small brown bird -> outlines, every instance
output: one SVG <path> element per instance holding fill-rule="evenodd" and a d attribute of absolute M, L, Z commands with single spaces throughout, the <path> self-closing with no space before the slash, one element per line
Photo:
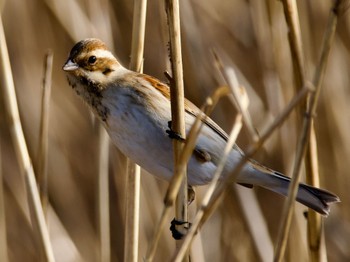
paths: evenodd
<path fill-rule="evenodd" d="M 173 174 L 173 159 L 172 142 L 167 133 L 168 123 L 171 119 L 170 98 L 169 87 L 157 79 L 148 75 L 130 71 L 121 65 L 101 40 L 91 38 L 80 41 L 73 47 L 63 68 L 67 75 L 69 83 L 76 92 L 88 105 L 106 129 L 112 141 L 124 154 L 150 173 L 162 179 L 169 180 Z M 204 120 L 204 125 L 191 158 L 188 164 L 188 183 L 193 186 L 208 184 L 212 179 L 228 138 L 226 133 L 209 117 Z M 283 195 L 287 195 L 290 179 L 283 175 L 259 164 L 252 159 L 245 166 L 237 178 L 237 183 L 245 185 L 259 186 Z M 297 201 L 313 209 L 323 215 L 329 215 L 329 203 L 339 202 L 339 198 L 330 192 L 300 183 L 297 197 Z M 222 176 L 228 174 L 242 158 L 243 153 L 236 144 L 232 149 L 225 166 Z M 187 99 L 185 103 L 185 115 L 186 131 L 188 132 L 200 110 Z"/>

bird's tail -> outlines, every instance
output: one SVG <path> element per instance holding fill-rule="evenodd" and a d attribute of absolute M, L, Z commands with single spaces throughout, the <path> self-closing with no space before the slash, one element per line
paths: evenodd
<path fill-rule="evenodd" d="M 327 216 L 330 210 L 329 204 L 337 202 L 341 202 L 340 201 L 339 197 L 332 193 L 328 191 L 310 186 L 302 183 L 300 183 L 296 199 L 299 202 L 321 214 Z M 277 172 L 273 171 L 270 173 L 261 172 L 259 171 L 256 178 L 252 182 L 253 185 L 262 187 L 285 196 L 287 196 L 290 182 L 290 178 L 283 175 Z"/>

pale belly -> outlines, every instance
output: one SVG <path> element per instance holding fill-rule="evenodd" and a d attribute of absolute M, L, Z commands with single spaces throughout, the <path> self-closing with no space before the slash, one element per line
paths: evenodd
<path fill-rule="evenodd" d="M 174 163 L 173 160 L 173 150 L 172 139 L 166 134 L 168 119 L 157 119 L 149 118 L 146 114 L 142 114 L 142 117 L 138 117 L 131 120 L 125 121 L 114 119 L 113 123 L 119 123 L 117 127 L 107 129 L 113 143 L 118 147 L 120 151 L 151 174 L 161 179 L 169 181 L 173 174 Z M 191 157 L 188 166 L 188 182 L 192 185 L 200 185 L 207 184 L 212 178 L 215 171 L 216 165 L 210 161 L 205 163 L 198 161 L 195 157 Z M 137 119 L 142 119 L 142 123 L 138 122 Z"/>
<path fill-rule="evenodd" d="M 170 107 L 170 103 L 162 103 L 162 107 L 157 107 L 157 112 L 145 109 L 145 105 L 129 104 L 127 98 L 120 101 L 120 95 L 114 102 L 110 109 L 111 113 L 105 125 L 113 143 L 118 147 L 120 151 L 151 174 L 161 179 L 170 180 L 173 174 L 174 165 L 172 140 L 165 131 L 168 129 L 168 121 L 171 121 Z M 199 147 L 207 152 L 212 156 L 212 160 L 207 162 L 199 161 L 196 157 L 192 156 L 188 164 L 187 175 L 188 173 L 188 183 L 192 185 L 202 185 L 210 182 L 215 172 L 217 162 L 224 149 L 226 142 L 209 127 L 204 126 L 201 134 L 197 142 Z M 186 114 L 186 132 L 188 133 L 195 119 L 192 115 Z M 232 155 L 230 163 L 236 157 Z M 230 168 L 229 165 L 226 169 Z"/>

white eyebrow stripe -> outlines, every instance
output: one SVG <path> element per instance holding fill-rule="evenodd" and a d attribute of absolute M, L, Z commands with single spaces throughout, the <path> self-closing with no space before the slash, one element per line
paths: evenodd
<path fill-rule="evenodd" d="M 91 55 L 93 55 L 99 58 L 108 58 L 115 59 L 115 58 L 111 52 L 107 50 L 99 49 L 97 50 L 95 50 L 91 52 Z"/>

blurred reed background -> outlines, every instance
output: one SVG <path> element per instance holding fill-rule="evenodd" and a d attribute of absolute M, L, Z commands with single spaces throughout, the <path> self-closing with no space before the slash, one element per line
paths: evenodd
<path fill-rule="evenodd" d="M 50 206 L 47 217 L 52 245 L 57 261 L 100 261 L 97 194 L 98 190 L 98 126 L 86 107 L 70 88 L 61 69 L 73 44 L 78 40 L 88 37 L 98 37 L 107 42 L 124 65 L 128 67 L 131 49 L 133 1 L 83 0 L 69 1 L 51 0 L 1 1 L 1 11 L 24 133 L 35 170 L 39 168 L 38 164 L 43 67 L 44 56 L 49 47 L 53 52 L 52 83 L 48 145 L 48 190 Z M 240 81 L 247 89 L 250 100 L 250 112 L 256 129 L 260 131 L 270 123 L 294 96 L 292 60 L 287 36 L 288 32 L 281 1 L 239 0 L 205 1 L 180 1 L 185 85 L 185 96 L 199 106 L 210 93 L 223 83 L 215 68 L 211 51 L 213 47 L 224 59 L 225 63 L 237 69 Z M 350 186 L 349 166 L 350 152 L 350 108 L 347 101 L 350 97 L 350 54 L 350 20 L 346 1 L 340 13 L 335 39 L 332 45 L 315 123 L 318 148 L 321 186 L 339 195 L 342 202 L 333 206 L 329 217 L 324 219 L 325 239 L 328 261 L 350 261 L 350 200 L 348 191 Z M 6 120 L 2 94 L 0 104 L 0 127 L 1 169 L 5 210 L 0 210 L 6 219 L 6 242 L 1 231 L 1 251 L 7 247 L 9 261 L 38 261 L 40 257 L 39 248 L 31 224 L 24 183 L 19 169 Z M 257 261 L 261 259 L 249 233 L 249 220 L 254 222 L 255 217 L 246 218 L 242 215 L 241 204 L 233 191 L 228 191 L 216 212 L 203 227 L 192 249 L 192 261 Z M 148 0 L 144 60 L 144 72 L 166 81 L 163 72 L 170 69 L 168 54 L 168 35 L 164 1 Z M 122 261 L 124 256 L 124 239 L 126 179 L 124 161 L 115 147 L 110 146 L 109 202 L 110 214 L 111 261 Z M 312 80 L 318 59 L 332 1 L 297 1 L 299 13 L 307 80 Z M 148 174 L 142 174 L 141 182 L 139 261 L 144 257 L 162 208 L 167 183 L 156 179 Z M 294 114 L 269 140 L 256 158 L 264 164 L 286 174 L 291 174 L 297 138 L 300 131 L 297 127 Z M 286 253 L 286 261 L 309 261 L 306 234 L 306 221 L 303 215 L 306 208 L 297 204 Z M 271 239 L 260 238 L 261 245 L 276 240 L 284 198 L 256 187 L 255 190 Z M 228 101 L 223 100 L 218 106 L 212 117 L 224 128 L 229 128 L 236 112 Z M 168 230 L 164 230 L 156 255 L 156 261 L 168 261 L 173 254 L 175 245 Z M 237 142 L 244 149 L 251 142 L 244 127 Z M 197 188 L 197 204 L 205 191 L 206 187 Z M 196 211 L 193 203 L 189 211 L 191 216 Z"/>

